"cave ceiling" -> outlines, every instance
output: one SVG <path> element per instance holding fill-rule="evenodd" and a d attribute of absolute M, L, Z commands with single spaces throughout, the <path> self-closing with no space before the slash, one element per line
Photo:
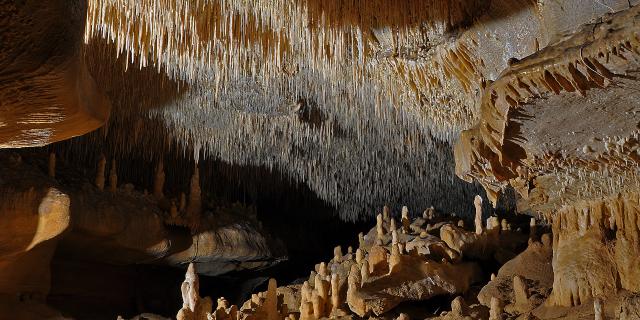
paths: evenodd
<path fill-rule="evenodd" d="M 137 153 L 148 159 L 160 159 L 170 144 L 195 160 L 216 159 L 235 164 L 266 167 L 309 186 L 318 196 L 339 209 L 343 218 L 356 219 L 385 203 L 405 204 L 417 211 L 432 205 L 450 212 L 470 210 L 467 202 L 444 200 L 447 195 L 469 198 L 481 188 L 463 182 L 454 175 L 452 146 L 462 130 L 470 129 L 480 118 L 483 93 L 511 64 L 563 40 L 583 25 L 599 21 L 605 15 L 628 9 L 631 1 L 486 1 L 466 0 L 444 1 L 312 1 L 140 1 L 90 0 L 85 3 L 54 1 L 47 10 L 27 1 L 4 13 L 3 22 L 22 33 L 8 35 L 11 50 L 0 58 L 0 63 L 11 70 L 0 89 L 3 107 L 10 111 L 0 116 L 0 143 L 4 148 L 42 145 L 76 136 L 105 124 L 97 136 L 108 137 L 112 152 L 122 156 Z M 59 50 L 54 59 L 44 60 L 18 54 L 27 44 L 46 46 L 37 50 Z M 71 16 L 70 22 L 78 25 L 61 25 L 55 16 Z M 32 10 L 39 19 L 24 19 Z M 571 12 L 573 19 L 564 19 L 562 12 Z M 42 80 L 56 78 L 55 87 Z M 36 100 L 26 96 L 43 91 Z M 19 73 L 20 81 L 11 78 Z"/>

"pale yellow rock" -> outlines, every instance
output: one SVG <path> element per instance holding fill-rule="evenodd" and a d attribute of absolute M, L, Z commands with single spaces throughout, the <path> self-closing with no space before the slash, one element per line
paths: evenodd
<path fill-rule="evenodd" d="M 501 320 L 503 319 L 502 315 L 503 309 L 502 302 L 498 299 L 496 297 L 492 297 L 491 299 L 490 308 L 490 313 L 489 320 Z"/>
<path fill-rule="evenodd" d="M 480 196 L 476 195 L 474 199 L 475 215 L 474 224 L 475 222 L 475 233 L 479 235 L 483 233 L 482 210 L 482 199 Z"/>
<path fill-rule="evenodd" d="M 368 261 L 365 259 L 362 264 L 361 267 L 361 283 L 363 284 L 367 282 L 369 278 L 370 273 L 370 269 Z"/>
<path fill-rule="evenodd" d="M 403 206 L 402 209 L 401 221 L 404 234 L 405 233 L 409 233 L 410 231 L 410 227 L 411 221 L 410 221 L 408 208 L 405 206 Z"/>
<path fill-rule="evenodd" d="M 356 256 L 356 263 L 361 264 L 364 259 L 363 249 L 359 248 L 356 251 L 355 258 Z"/>
<path fill-rule="evenodd" d="M 597 320 L 604 320 L 603 311 L 603 300 L 600 298 L 595 298 L 593 302 L 594 310 L 594 319 Z"/>
<path fill-rule="evenodd" d="M 371 248 L 368 255 L 367 259 L 369 264 L 370 274 L 375 276 L 382 275 L 388 273 L 388 255 L 387 251 L 384 247 L 376 245 Z"/>
<path fill-rule="evenodd" d="M 378 214 L 376 218 L 376 231 L 377 239 L 381 239 L 384 237 L 385 233 L 385 231 L 383 225 L 383 218 L 381 214 Z"/>

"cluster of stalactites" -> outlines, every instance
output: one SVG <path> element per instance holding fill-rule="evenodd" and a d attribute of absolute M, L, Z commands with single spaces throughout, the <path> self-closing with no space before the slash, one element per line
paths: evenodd
<path fill-rule="evenodd" d="M 88 7 L 85 41 L 98 37 L 115 43 L 117 54 L 127 54 L 127 61 L 137 61 L 140 67 L 154 66 L 176 79 L 188 82 L 194 91 L 207 95 L 205 105 L 211 108 L 259 109 L 272 115 L 286 113 L 302 93 L 315 92 L 327 101 L 321 105 L 333 110 L 360 108 L 378 115 L 406 121 L 407 116 L 418 117 L 427 123 L 434 136 L 451 142 L 457 130 L 470 124 L 471 114 L 463 104 L 465 98 L 442 93 L 439 87 L 447 86 L 450 78 L 471 79 L 476 77 L 459 72 L 476 72 L 468 45 L 450 48 L 446 46 L 434 53 L 422 48 L 432 48 L 430 37 L 438 38 L 467 18 L 469 1 L 402 1 L 391 4 L 384 2 L 355 2 L 348 4 L 335 0 L 320 5 L 313 2 L 261 1 L 261 6 L 235 1 L 91 0 Z M 463 89 L 473 86 L 466 80 L 460 83 Z M 406 15 L 410 11 L 418 14 Z"/>
<path fill-rule="evenodd" d="M 256 165 L 276 169 L 308 185 L 323 199 L 340 208 L 344 218 L 352 220 L 385 200 L 403 195 L 411 207 L 434 205 L 450 211 L 462 211 L 454 204 L 437 203 L 443 196 L 438 191 L 461 194 L 467 191 L 454 178 L 450 168 L 452 160 L 448 146 L 439 142 L 453 142 L 460 129 L 471 125 L 473 113 L 468 92 L 478 78 L 472 43 L 449 45 L 436 40 L 469 16 L 468 1 L 400 1 L 395 3 L 359 1 L 347 4 L 341 1 L 317 2 L 260 1 L 260 7 L 240 1 L 91 0 L 88 4 L 86 42 L 106 39 L 114 43 L 116 51 L 141 66 L 155 67 L 172 78 L 188 83 L 189 91 L 160 110 L 152 111 L 168 128 L 174 139 L 192 151 L 196 158 L 202 155 L 241 165 Z M 349 207 L 348 203 L 365 203 L 365 208 Z M 430 198 L 417 196 L 426 193 Z"/>

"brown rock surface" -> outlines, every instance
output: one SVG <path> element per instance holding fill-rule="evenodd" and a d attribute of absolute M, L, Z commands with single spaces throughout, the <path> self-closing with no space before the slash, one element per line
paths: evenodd
<path fill-rule="evenodd" d="M 0 112 L 0 148 L 12 148 L 44 145 L 87 133 L 103 125 L 108 118 L 110 105 L 108 100 L 97 86 L 87 69 L 83 57 L 83 33 L 85 22 L 86 4 L 81 1 L 54 0 L 44 3 L 37 1 L 11 1 L 3 2 L 0 17 L 0 33 L 3 45 L 0 51 L 0 108 L 4 111 Z"/>

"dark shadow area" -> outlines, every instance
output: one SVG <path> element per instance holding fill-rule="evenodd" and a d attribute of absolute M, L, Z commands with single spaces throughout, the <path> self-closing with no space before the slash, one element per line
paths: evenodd
<path fill-rule="evenodd" d="M 265 290 L 267 278 L 276 278 L 280 285 L 286 285 L 307 277 L 317 262 L 331 260 L 334 246 L 341 245 L 346 254 L 348 246 L 357 247 L 357 234 L 370 228 L 374 222 L 347 223 L 338 218 L 334 209 L 321 200 L 303 184 L 291 181 L 278 172 L 259 167 L 243 167 L 205 159 L 199 163 L 204 214 L 216 217 L 215 208 L 236 203 L 255 208 L 256 218 L 267 233 L 285 245 L 287 260 L 270 268 L 253 271 L 236 271 L 216 277 L 201 276 L 201 296 L 211 296 L 214 302 L 223 295 L 232 303 L 240 305 L 258 290 Z M 129 317 L 146 312 L 172 317 L 181 306 L 180 285 L 184 278 L 184 268 L 145 263 L 137 264 L 115 265 L 111 256 L 101 256 L 102 249 L 93 249 L 86 236 L 78 237 L 76 232 L 69 232 L 63 236 L 52 264 L 52 286 L 49 303 L 64 313 L 79 319 L 114 319 L 119 315 Z M 92 182 L 96 172 L 97 152 L 78 154 L 65 142 L 50 147 L 57 151 L 56 181 L 71 189 L 82 189 Z M 138 191 L 152 190 L 154 163 L 136 158 L 116 158 L 119 185 L 133 184 Z M 169 197 L 181 192 L 188 192 L 188 185 L 194 166 L 193 160 L 171 153 L 164 160 L 167 177 L 165 195 Z M 47 172 L 48 148 L 20 150 L 23 160 L 39 171 Z M 189 232 L 180 227 L 167 227 L 170 232 Z M 175 247 L 186 248 L 189 244 L 171 243 Z"/>

